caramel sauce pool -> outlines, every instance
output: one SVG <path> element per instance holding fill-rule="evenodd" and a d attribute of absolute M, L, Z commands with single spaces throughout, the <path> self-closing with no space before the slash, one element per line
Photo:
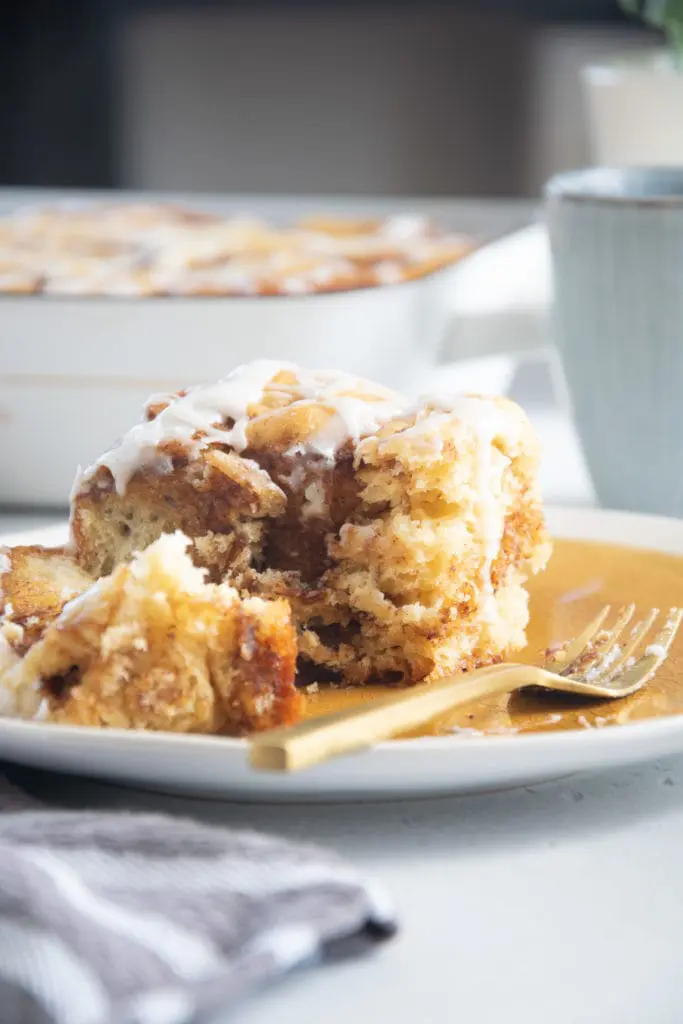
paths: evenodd
<path fill-rule="evenodd" d="M 530 582 L 531 605 L 527 647 L 514 660 L 541 664 L 544 649 L 576 635 L 606 603 L 615 609 L 635 601 L 639 618 L 653 606 L 665 613 L 671 606 L 683 604 L 683 557 L 613 545 L 557 539 L 548 569 Z M 651 684 L 629 698 L 610 702 L 528 691 L 495 697 L 459 708 L 432 721 L 407 735 L 414 736 L 448 735 L 461 729 L 493 734 L 536 732 L 607 726 L 683 712 L 683 628 L 675 641 L 667 660 Z M 307 694 L 308 716 L 324 714 L 395 692 L 390 686 L 333 688 L 321 683 L 318 692 Z"/>

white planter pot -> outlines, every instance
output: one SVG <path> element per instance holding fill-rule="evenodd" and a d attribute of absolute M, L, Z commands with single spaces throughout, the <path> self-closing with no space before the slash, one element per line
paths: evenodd
<path fill-rule="evenodd" d="M 589 131 L 594 163 L 605 166 L 683 166 L 683 72 L 675 67 L 668 52 L 664 50 L 584 68 L 583 75 L 587 104 Z"/>

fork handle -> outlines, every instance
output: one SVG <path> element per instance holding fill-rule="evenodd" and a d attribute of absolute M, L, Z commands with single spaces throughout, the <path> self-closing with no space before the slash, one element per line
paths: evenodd
<path fill-rule="evenodd" d="M 380 699 L 329 715 L 308 719 L 294 726 L 256 734 L 250 738 L 249 761 L 253 768 L 274 771 L 297 771 L 325 761 L 337 755 L 360 750 L 403 731 L 419 726 L 443 712 L 489 695 L 509 692 L 529 683 L 530 667 L 510 663 L 476 670 L 441 683 L 415 687 L 399 695 Z"/>

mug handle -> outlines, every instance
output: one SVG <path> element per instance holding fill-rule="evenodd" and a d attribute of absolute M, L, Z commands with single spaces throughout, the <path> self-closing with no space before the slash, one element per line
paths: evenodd
<path fill-rule="evenodd" d="M 449 323 L 440 355 L 440 375 L 447 373 L 450 385 L 458 390 L 502 394 L 509 393 L 516 371 L 522 362 L 548 359 L 550 351 L 549 311 L 552 297 L 550 254 L 545 224 L 532 225 L 500 239 L 475 251 L 455 267 L 453 292 L 449 299 Z"/>

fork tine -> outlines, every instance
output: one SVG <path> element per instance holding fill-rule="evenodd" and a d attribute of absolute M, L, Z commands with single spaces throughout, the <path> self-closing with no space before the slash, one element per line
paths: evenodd
<path fill-rule="evenodd" d="M 653 642 L 646 647 L 645 654 L 636 661 L 634 665 L 618 677 L 619 685 L 627 686 L 631 683 L 638 683 L 642 685 L 649 681 L 661 665 L 665 661 L 683 618 L 683 608 L 671 608 L 662 629 L 655 637 Z"/>
<path fill-rule="evenodd" d="M 635 612 L 636 608 L 635 604 L 630 604 L 622 609 L 614 625 L 605 638 L 596 643 L 596 649 L 606 654 L 618 641 L 621 635 L 631 621 Z"/>
<path fill-rule="evenodd" d="M 654 624 L 659 614 L 659 609 L 653 608 L 645 619 L 635 625 L 632 631 L 629 639 L 623 647 L 620 655 L 610 666 L 610 675 L 614 675 L 621 671 L 634 654 Z"/>
<path fill-rule="evenodd" d="M 588 646 L 593 638 L 597 635 L 610 612 L 611 606 L 607 605 L 600 612 L 578 636 L 569 642 L 567 646 L 559 652 L 557 656 L 549 659 L 549 667 L 556 666 L 559 661 L 568 668 Z"/>
<path fill-rule="evenodd" d="M 588 646 L 578 659 L 578 664 L 568 664 L 561 675 L 568 675 L 576 673 L 578 677 L 585 676 L 587 672 L 591 672 L 591 678 L 598 679 L 606 674 L 613 675 L 613 665 L 621 653 L 617 643 L 621 635 L 631 620 L 635 612 L 635 603 L 622 608 L 613 627 L 599 636 L 597 640 Z"/>

